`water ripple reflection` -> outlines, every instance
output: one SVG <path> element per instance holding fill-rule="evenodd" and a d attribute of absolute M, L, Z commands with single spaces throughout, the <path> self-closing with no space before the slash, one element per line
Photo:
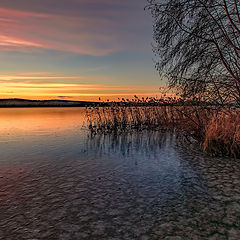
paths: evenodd
<path fill-rule="evenodd" d="M 191 239 L 239 239 L 240 233 L 240 161 L 221 158 L 209 158 L 198 152 L 194 152 L 180 146 L 175 135 L 164 132 L 143 132 L 113 136 L 90 136 L 85 130 L 81 128 L 83 112 L 76 109 L 61 110 L 57 109 L 55 115 L 53 109 L 47 118 L 53 122 L 56 117 L 60 126 L 63 121 L 66 131 L 42 127 L 39 118 L 37 126 L 33 124 L 25 137 L 22 130 L 13 133 L 10 126 L 3 128 L 1 139 L 9 139 L 6 144 L 0 143 L 1 156 L 0 179 L 0 239 L 6 239 L 144 239 L 164 239 L 168 240 Z M 37 117 L 46 119 L 46 113 L 43 108 Z M 48 137 L 38 133 L 36 129 L 45 133 Z M 23 116 L 22 121 L 28 121 L 30 112 L 26 120 Z M 61 111 L 68 111 L 69 119 L 67 114 Z M 9 132 L 11 137 L 6 137 Z"/>

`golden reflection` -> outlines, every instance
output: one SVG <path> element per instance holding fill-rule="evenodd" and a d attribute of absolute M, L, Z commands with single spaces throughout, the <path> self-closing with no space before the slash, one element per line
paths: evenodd
<path fill-rule="evenodd" d="M 85 116 L 85 108 L 5 108 L 7 109 L 2 108 L 0 111 L 0 136 L 9 134 L 13 135 L 29 133 L 50 133 L 55 132 L 64 131 L 82 126 L 84 122 Z"/>

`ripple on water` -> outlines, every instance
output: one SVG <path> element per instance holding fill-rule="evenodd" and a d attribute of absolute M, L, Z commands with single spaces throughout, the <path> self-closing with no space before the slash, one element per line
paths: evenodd
<path fill-rule="evenodd" d="M 9 148 L 2 149 L 0 175 L 0 239 L 144 239 L 163 239 L 167 240 L 192 239 L 215 239 L 219 240 L 226 239 L 238 240 L 240 235 L 240 164 L 239 160 L 219 158 L 209 158 L 198 152 L 191 151 L 179 146 L 175 136 L 168 133 L 146 132 L 117 136 L 99 136 L 91 137 L 81 130 L 76 132 L 78 118 L 82 116 L 75 108 L 70 115 L 72 129 L 66 126 L 67 131 L 46 131 L 49 137 L 45 139 L 44 134 L 24 137 L 24 141 L 9 142 Z M 57 111 L 56 116 L 51 112 L 51 119 L 57 118 L 66 124 L 68 117 L 67 113 L 62 115 Z"/>

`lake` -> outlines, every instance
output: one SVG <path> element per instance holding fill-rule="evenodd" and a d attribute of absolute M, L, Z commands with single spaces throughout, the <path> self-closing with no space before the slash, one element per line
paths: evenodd
<path fill-rule="evenodd" d="M 202 240 L 207 239 L 216 240 L 227 239 L 240 240 L 240 161 L 227 158 L 215 158 L 209 157 L 197 150 L 192 149 L 181 144 L 182 139 L 174 134 L 163 132 L 137 132 L 120 136 L 108 135 L 91 136 L 86 126 L 85 108 L 7 108 L 0 111 L 0 239 L 11 239 L 15 240 L 28 239 L 77 239 L 138 239 L 142 240 L 153 239 L 178 240 L 198 239 Z"/>

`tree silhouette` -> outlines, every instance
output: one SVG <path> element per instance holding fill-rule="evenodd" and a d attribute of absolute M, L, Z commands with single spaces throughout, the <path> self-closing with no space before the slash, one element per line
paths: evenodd
<path fill-rule="evenodd" d="M 149 4 L 147 7 L 150 10 L 154 20 L 154 35 L 155 45 L 153 46 L 155 54 L 157 57 L 156 67 L 162 77 L 165 76 L 168 80 L 171 87 L 177 87 L 181 89 L 184 96 L 207 97 L 219 101 L 223 104 L 230 100 L 240 104 L 240 0 L 154 0 L 148 0 Z"/>

